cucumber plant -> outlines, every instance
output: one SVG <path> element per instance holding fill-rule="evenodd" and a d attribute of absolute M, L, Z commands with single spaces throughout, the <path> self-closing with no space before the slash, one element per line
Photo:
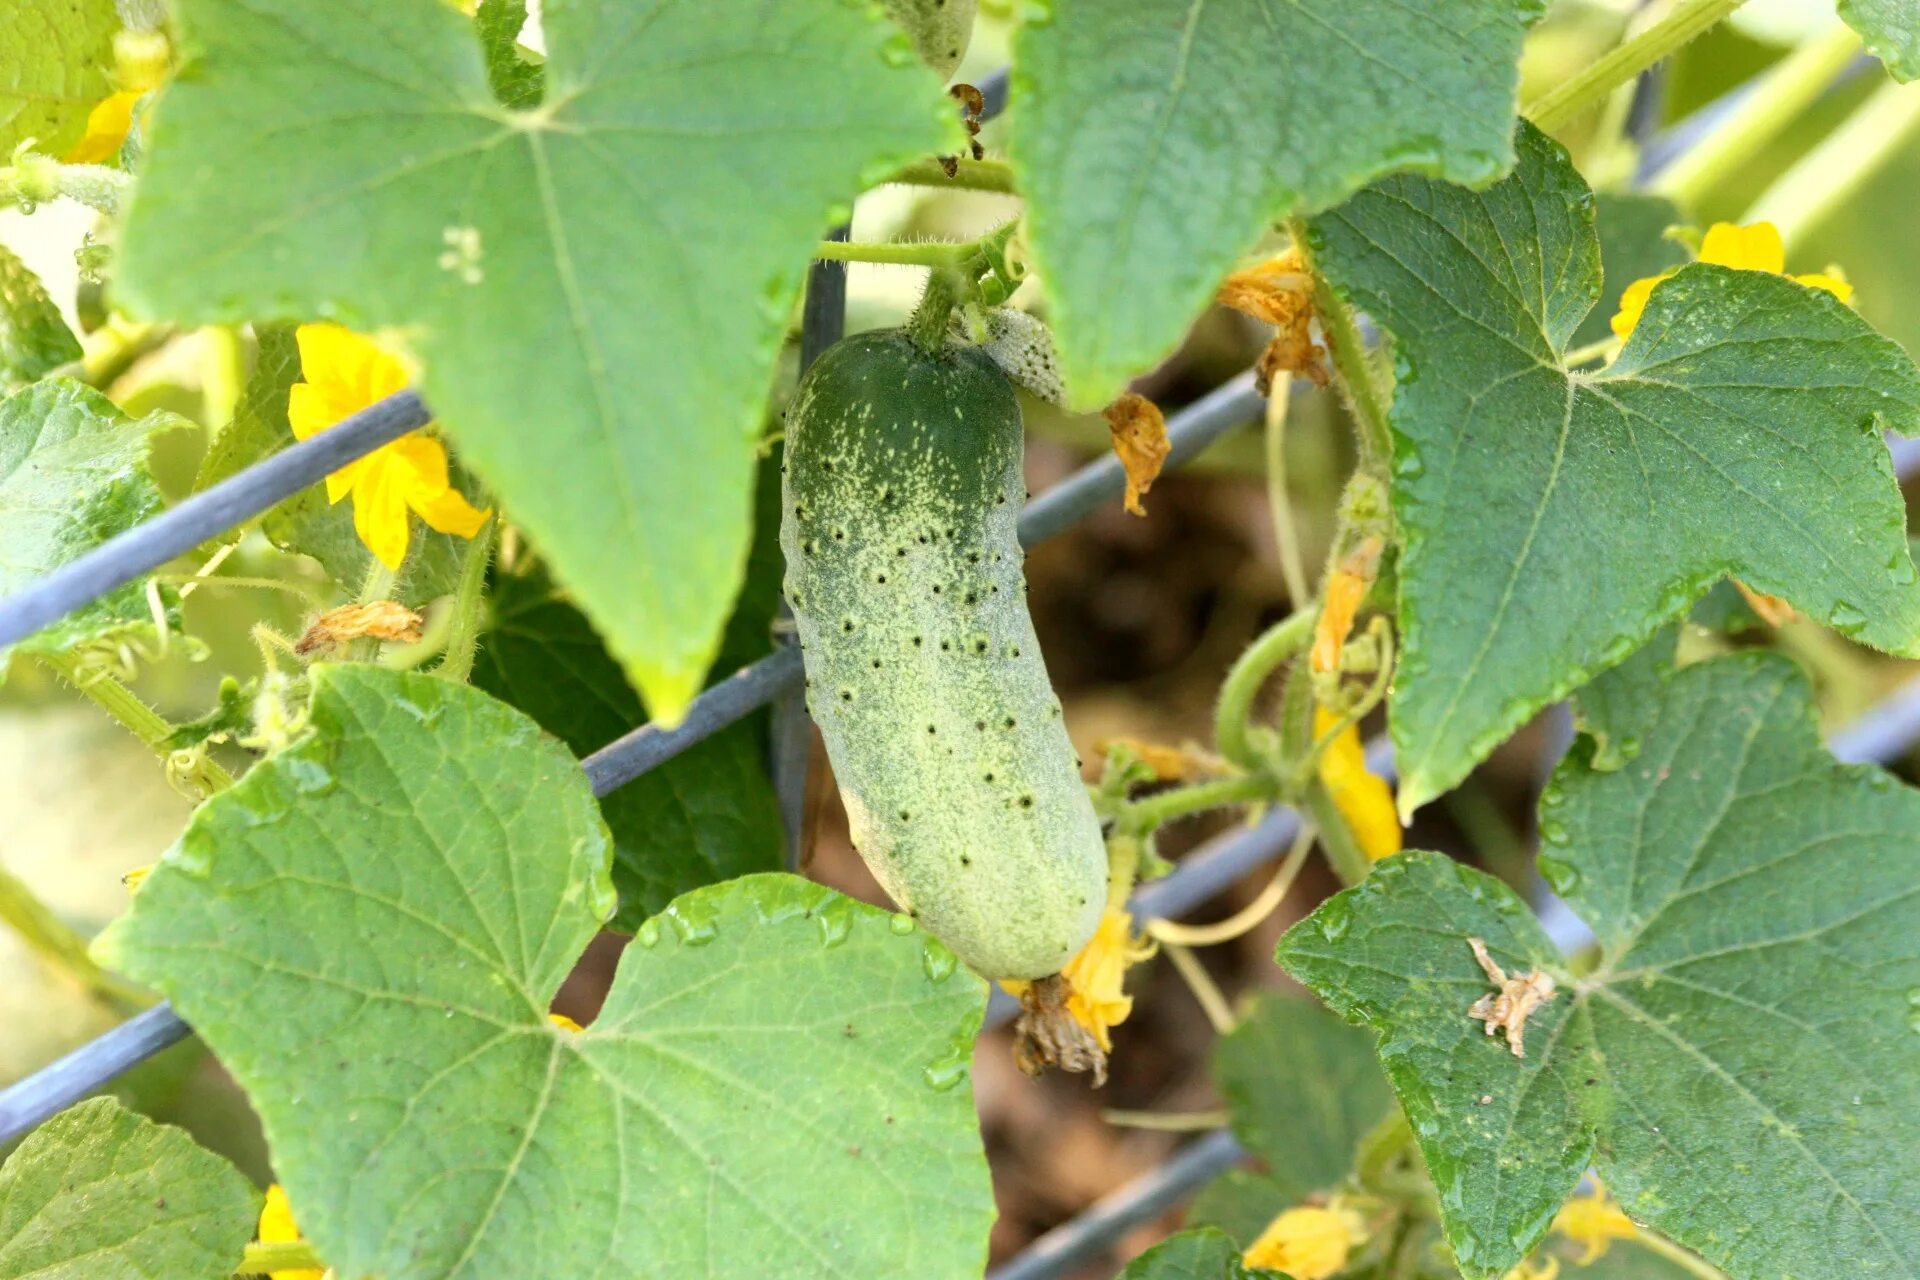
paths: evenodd
<path fill-rule="evenodd" d="M 5 1050 L 0 1139 L 108 1082 L 126 1039 L 45 1066 L 100 1025 L 149 1045 L 190 1024 L 195 1042 L 42 1125 L 0 1165 L 0 1278 L 88 1276 L 982 1276 L 997 1206 L 970 1080 L 997 984 L 1019 997 L 1014 1060 L 1103 1073 L 1153 1033 L 1130 1015 L 1129 969 L 1164 958 L 1220 1031 L 1214 1076 L 1244 1164 L 1206 1189 L 1184 1230 L 1125 1268 L 1137 1280 L 1209 1278 L 1920 1275 L 1920 800 L 1892 773 L 1834 761 L 1815 730 L 1868 704 L 1920 650 L 1920 585 L 1886 437 L 1920 432 L 1902 145 L 1920 126 L 1920 26 L 1899 0 L 1854 0 L 1781 46 L 1733 0 L 1672 0 L 1634 15 L 1540 0 L 1048 1 L 820 0 L 335 0 L 14 0 L 0 26 L 0 201 L 29 214 L 0 224 L 0 805 L 30 824 L 0 863 L 0 1021 L 48 1029 Z M 1088 785 L 1036 638 L 1023 576 L 1024 421 L 1040 431 L 1110 430 L 1055 512 L 1145 491 L 1157 468 L 1265 397 L 1262 467 L 1287 611 L 1223 672 L 1208 744 L 1113 739 Z M 863 902 L 782 865 L 808 814 L 787 693 L 803 693 L 877 892 Z M 1500 839 L 1476 770 L 1525 723 L 1569 699 L 1579 734 L 1537 799 L 1537 851 Z M 1245 379 L 1162 419 L 1202 358 L 1147 381 L 1215 301 L 1271 339 Z M 1233 1004 L 1198 957 L 1286 911 L 1274 962 L 1312 995 Z M 1161 918 L 1285 829 L 1293 845 L 1241 908 L 1216 923 Z M 1686 80 L 1737 95 L 1648 146 L 1653 83 L 1675 59 Z M 1183 866 L 1162 857 L 1162 828 L 1198 813 L 1268 819 Z M 986 124 L 968 53 L 1007 56 L 1010 118 Z M 1336 497 L 1287 484 L 1287 460 L 1351 461 Z M 78 698 L 128 731 L 118 755 L 69 729 Z M 258 1119 L 209 1118 L 207 1054 Z M 1232 1147 L 1217 1133 L 1147 1183 L 1149 1198 Z M 864 264 L 854 308 L 836 307 L 829 262 Z M 147 846 L 106 867 L 105 810 Z M 1017 1274 L 1063 1274 L 1059 1240 L 1022 1259 Z M 1303 902 L 1316 851 L 1342 887 Z M 179 553 L 210 511 L 239 523 Z M 1131 1219 L 1131 1198 L 1067 1238 Z"/>

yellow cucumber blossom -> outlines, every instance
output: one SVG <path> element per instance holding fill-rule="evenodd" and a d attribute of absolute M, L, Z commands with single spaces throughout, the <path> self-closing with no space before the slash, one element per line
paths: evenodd
<path fill-rule="evenodd" d="M 1317 766 L 1319 778 L 1339 812 L 1344 817 L 1360 849 L 1370 861 L 1377 861 L 1401 851 L 1402 833 L 1390 784 L 1368 769 L 1357 724 L 1348 724 L 1321 752 Z M 1314 716 L 1314 740 L 1319 741 L 1339 725 L 1341 717 L 1325 708 L 1316 706 Z"/>
<path fill-rule="evenodd" d="M 550 1012 L 548 1016 L 550 1022 L 556 1027 L 563 1030 L 573 1032 L 581 1032 L 584 1028 L 578 1022 L 565 1014 Z"/>
<path fill-rule="evenodd" d="M 302 1240 L 287 1197 L 281 1185 L 275 1182 L 268 1187 L 258 1224 L 257 1238 L 263 1244 L 292 1243 Z M 273 1271 L 270 1280 L 323 1280 L 329 1273 L 319 1269 L 302 1268 Z"/>
<path fill-rule="evenodd" d="M 1589 1265 L 1607 1252 L 1613 1239 L 1630 1240 L 1638 1235 L 1637 1228 L 1596 1180 L 1592 1192 L 1569 1200 L 1556 1214 L 1553 1224 L 1554 1229 L 1584 1247 L 1584 1253 L 1576 1261 L 1577 1265 Z"/>
<path fill-rule="evenodd" d="M 112 94 L 95 105 L 89 113 L 83 137 L 63 158 L 67 164 L 105 164 L 113 162 L 119 154 L 132 128 L 134 106 L 143 95 L 143 91 L 123 91 Z"/>
<path fill-rule="evenodd" d="M 446 450 L 437 439 L 413 432 L 328 475 L 326 482 L 329 501 L 335 503 L 352 494 L 355 532 L 373 555 L 390 570 L 398 570 L 405 556 L 410 534 L 408 511 L 420 516 L 431 529 L 471 539 L 481 530 L 491 510 L 476 510 L 450 483 Z M 332 323 L 302 325 L 296 332 L 304 381 L 292 386 L 287 413 L 295 436 L 304 440 L 405 387 L 409 381 L 404 363 L 369 339 Z"/>
<path fill-rule="evenodd" d="M 1776 226 L 1766 221 L 1744 226 L 1728 223 L 1715 223 L 1704 236 L 1698 258 L 1699 262 L 1778 275 L 1785 274 L 1784 244 Z M 1623 340 L 1633 333 L 1654 287 L 1679 270 L 1675 269 L 1634 281 L 1623 293 L 1618 311 L 1610 323 L 1616 336 Z M 1835 270 L 1791 276 L 1797 283 L 1831 293 L 1844 303 L 1851 302 L 1853 287 Z"/>
<path fill-rule="evenodd" d="M 1108 907 L 1090 941 L 1063 967 L 1061 974 L 1071 989 L 1065 1007 L 1074 1020 L 1093 1036 L 1102 1052 L 1111 1052 L 1110 1029 L 1128 1019 L 1134 1000 L 1123 992 L 1126 969 L 1152 956 L 1154 948 L 1144 937 L 1134 935 L 1131 915 L 1123 909 Z M 1004 980 L 1000 985 L 1012 995 L 1022 996 L 1032 984 L 1023 980 Z"/>
<path fill-rule="evenodd" d="M 1343 1269 L 1353 1248 L 1364 1239 L 1365 1229 L 1361 1216 L 1349 1209 L 1301 1205 L 1287 1209 L 1274 1218 L 1242 1256 L 1246 1266 L 1284 1272 L 1297 1280 L 1324 1280 Z"/>

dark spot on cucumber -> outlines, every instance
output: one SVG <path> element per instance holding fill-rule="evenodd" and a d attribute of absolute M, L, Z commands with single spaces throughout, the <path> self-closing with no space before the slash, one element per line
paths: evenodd
<path fill-rule="evenodd" d="M 891 488 L 883 490 L 881 497 L 881 502 L 891 502 L 894 498 L 894 492 Z"/>
<path fill-rule="evenodd" d="M 898 817 L 900 821 L 904 823 L 910 821 L 911 817 L 910 811 L 904 808 L 898 811 Z"/>
<path fill-rule="evenodd" d="M 973 646 L 975 654 L 985 654 L 989 647 L 988 642 L 984 639 L 975 639 Z"/>
<path fill-rule="evenodd" d="M 1015 717 L 1009 716 L 1004 719 L 1003 724 L 1005 728 L 1010 730 L 1015 728 L 1017 724 Z"/>
<path fill-rule="evenodd" d="M 993 775 L 988 773 L 987 778 L 988 783 L 993 781 Z"/>
<path fill-rule="evenodd" d="M 1019 807 L 1023 809 L 1032 809 L 1035 803 L 1035 798 L 1030 794 L 1023 794 L 1018 801 Z"/>
<path fill-rule="evenodd" d="M 932 588 L 932 592 L 935 596 L 942 594 L 942 585 L 935 583 Z"/>
<path fill-rule="evenodd" d="M 835 530 L 832 535 L 835 541 L 845 542 L 847 535 L 845 530 Z"/>
<path fill-rule="evenodd" d="M 842 629 L 843 633 L 850 634 L 854 632 L 855 628 L 855 622 L 851 619 L 843 619 Z"/>
<path fill-rule="evenodd" d="M 951 650 L 951 644 L 949 641 L 943 640 L 940 645 L 941 651 L 946 652 Z"/>
<path fill-rule="evenodd" d="M 882 660 L 878 658 L 874 658 L 871 663 L 872 669 L 881 669 L 882 665 Z"/>
<path fill-rule="evenodd" d="M 803 555 L 811 556 L 817 552 L 818 546 L 817 541 L 813 539 L 807 539 L 802 544 Z"/>
<path fill-rule="evenodd" d="M 980 562 L 981 558 L 981 553 L 977 550 L 968 553 L 968 562 L 972 564 L 976 564 Z"/>
<path fill-rule="evenodd" d="M 977 720 L 975 723 L 976 730 L 984 732 L 988 726 L 984 720 Z"/>
<path fill-rule="evenodd" d="M 917 635 L 912 638 L 912 645 L 917 648 L 923 646 L 923 637 L 921 636 Z"/>
<path fill-rule="evenodd" d="M 978 602 L 978 591 L 968 591 L 963 598 L 963 604 L 972 605 Z"/>
<path fill-rule="evenodd" d="M 806 519 L 806 510 L 804 504 L 796 503 L 793 508 L 795 517 L 802 520 Z"/>
<path fill-rule="evenodd" d="M 876 583 L 883 585 L 887 582 L 887 576 L 883 573 L 876 575 Z"/>
<path fill-rule="evenodd" d="M 971 859 L 969 855 L 963 854 L 958 858 L 963 867 L 971 867 Z"/>
<path fill-rule="evenodd" d="M 1021 648 L 1016 644 L 1008 646 L 1008 656 L 1011 658 L 1019 658 L 1021 655 Z"/>
<path fill-rule="evenodd" d="M 850 703 L 854 701 L 855 695 L 853 690 L 849 689 L 841 689 L 839 697 L 845 703 Z"/>

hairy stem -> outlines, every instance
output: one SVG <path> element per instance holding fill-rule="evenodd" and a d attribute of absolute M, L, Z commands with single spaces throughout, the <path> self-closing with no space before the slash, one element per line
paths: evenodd
<path fill-rule="evenodd" d="M 1285 442 L 1290 407 L 1292 375 L 1283 371 L 1275 374 L 1271 382 L 1265 414 L 1264 455 L 1268 502 L 1282 575 L 1291 604 L 1297 608 L 1309 598 L 1309 589 L 1300 550 L 1297 530 L 1286 485 Z"/>
<path fill-rule="evenodd" d="M 1131 830 L 1143 831 L 1151 830 L 1169 821 L 1212 809 L 1277 799 L 1281 783 L 1267 774 L 1254 774 L 1199 783 L 1151 795 L 1128 803 L 1122 811 L 1120 821 Z"/>
<path fill-rule="evenodd" d="M 1744 0 L 1681 0 L 1665 18 L 1615 47 L 1580 73 L 1529 105 L 1524 113 L 1543 131 L 1552 132 L 1568 123 L 1635 76 L 1691 41 L 1741 6 Z"/>
<path fill-rule="evenodd" d="M 939 161 L 931 159 L 921 160 L 903 167 L 887 177 L 885 183 L 914 185 L 1010 194 L 1015 191 L 1012 168 L 1003 161 L 963 158 L 956 160 L 956 171 L 949 175 Z"/>
<path fill-rule="evenodd" d="M 883 243 L 841 241 L 819 241 L 814 252 L 815 259 L 915 266 L 950 267 L 958 263 L 972 246 L 965 244 L 947 241 Z"/>
<path fill-rule="evenodd" d="M 173 754 L 167 743 L 176 728 L 116 678 L 104 672 L 84 672 L 71 654 L 39 655 L 41 662 L 73 688 L 101 708 L 165 761 Z M 210 758 L 204 758 L 196 764 L 196 779 L 204 783 L 209 793 L 223 790 L 232 785 L 233 776 Z"/>
<path fill-rule="evenodd" d="M 128 175 L 114 168 L 90 164 L 68 165 L 46 156 L 29 153 L 19 156 L 12 167 L 0 167 L 0 203 L 27 208 L 62 197 L 71 198 L 108 215 L 117 214 L 121 199 L 131 182 Z"/>
<path fill-rule="evenodd" d="M 465 683 L 470 677 L 486 612 L 485 583 L 496 539 L 499 516 L 490 517 L 468 546 L 451 608 L 451 623 L 443 659 L 434 670 L 435 675 Z"/>
<path fill-rule="evenodd" d="M 1251 722 L 1253 703 L 1267 680 L 1280 666 L 1305 646 L 1311 635 L 1318 610 L 1304 606 L 1257 638 L 1233 665 L 1221 687 L 1215 713 L 1216 746 L 1222 756 L 1246 769 L 1263 771 L 1269 763 L 1254 746 Z"/>

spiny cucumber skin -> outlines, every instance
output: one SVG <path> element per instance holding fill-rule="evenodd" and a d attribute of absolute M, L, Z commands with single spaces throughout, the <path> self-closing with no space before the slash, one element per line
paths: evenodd
<path fill-rule="evenodd" d="M 1008 380 L 982 351 L 957 346 L 928 357 L 898 330 L 855 335 L 826 351 L 805 377 L 787 414 L 782 534 L 787 588 L 806 662 L 809 710 L 821 728 L 860 854 L 892 898 L 977 972 L 990 979 L 1042 977 L 1057 972 L 1092 936 L 1105 902 L 1108 859 L 1040 653 L 1026 604 L 1016 524 L 1024 495 L 1020 412 Z"/>
<path fill-rule="evenodd" d="M 978 0 L 882 0 L 889 17 L 907 33 L 921 59 L 945 78 L 951 76 L 963 57 L 969 44 Z"/>

